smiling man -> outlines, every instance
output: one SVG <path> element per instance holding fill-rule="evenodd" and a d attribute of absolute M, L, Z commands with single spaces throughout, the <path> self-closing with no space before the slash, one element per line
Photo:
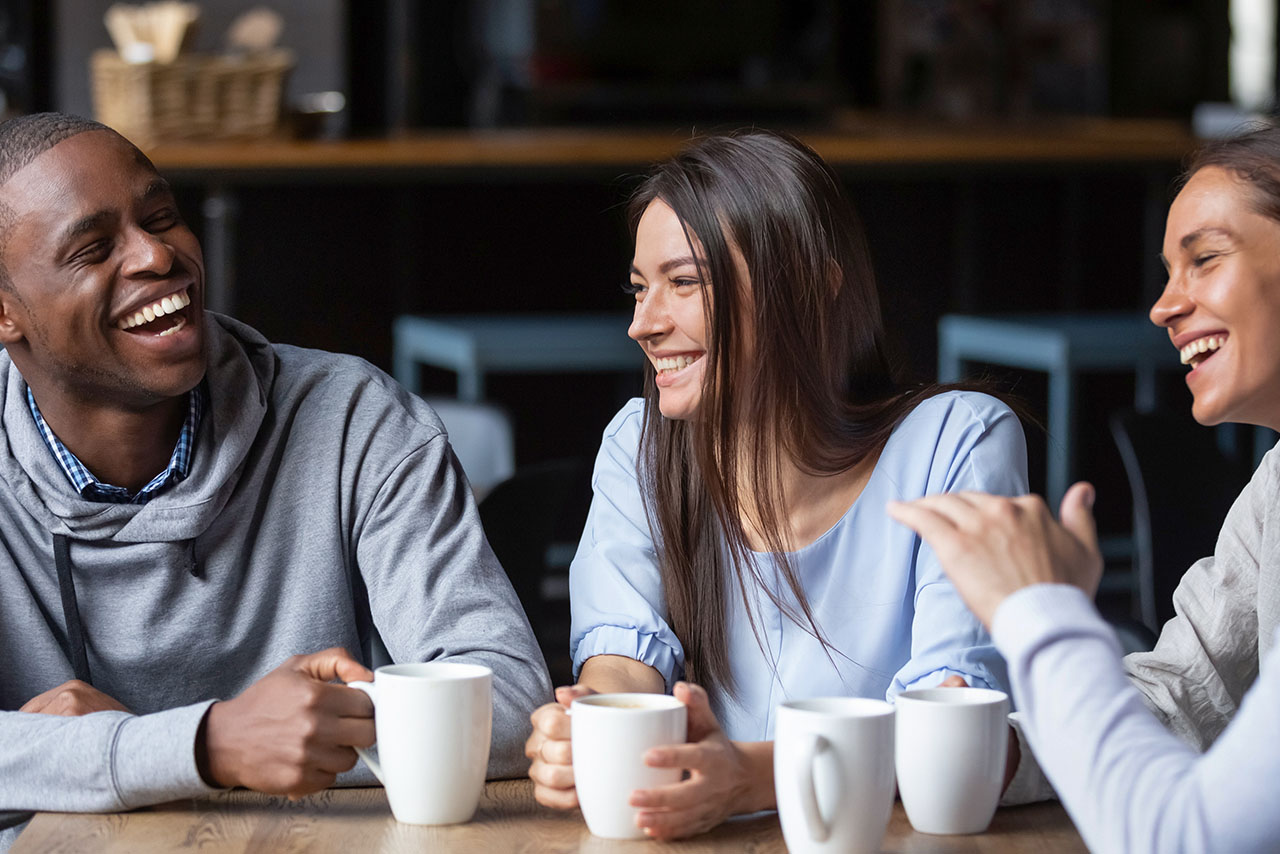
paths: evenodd
<path fill-rule="evenodd" d="M 117 811 L 236 785 L 291 795 L 319 790 L 356 764 L 353 748 L 374 742 L 371 704 L 363 693 L 332 682 L 366 678 L 375 636 L 396 661 L 460 659 L 494 670 L 495 707 L 490 776 L 520 774 L 529 712 L 551 694 L 544 663 L 515 595 L 483 536 L 469 490 L 435 413 L 366 363 L 351 357 L 270 344 L 249 327 L 203 310 L 204 270 L 199 243 L 180 217 L 168 185 L 140 151 L 103 125 L 66 115 L 40 114 L 0 124 L 0 422 L 0 660 L 0 824 L 17 825 L 31 810 Z M 374 782 L 362 767 L 343 780 Z M 13 827 L 0 835 L 0 849 L 14 839 Z"/>

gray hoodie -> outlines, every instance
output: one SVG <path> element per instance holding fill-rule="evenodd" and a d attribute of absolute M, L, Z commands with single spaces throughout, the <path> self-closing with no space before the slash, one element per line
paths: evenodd
<path fill-rule="evenodd" d="M 45 444 L 27 406 L 24 381 L 6 354 L 0 354 L 3 438 L 0 454 L 0 811 L 113 811 L 210 792 L 196 771 L 193 748 L 197 727 L 212 700 L 232 697 L 293 655 L 340 645 L 370 663 L 370 620 L 394 661 L 459 660 L 486 664 L 494 670 L 494 713 L 490 776 L 518 775 L 526 768 L 521 749 L 531 710 L 551 697 L 545 664 L 513 590 L 487 543 L 465 479 L 435 413 L 372 366 L 353 357 L 271 344 L 237 321 L 209 314 L 209 406 L 200 426 L 188 477 L 141 506 L 98 503 L 79 498 Z M 54 535 L 66 536 L 92 684 L 135 712 L 62 717 L 14 712 L 29 699 L 74 677 L 52 545 Z M 373 782 L 362 764 L 344 777 L 344 782 Z M 14 836 L 0 833 L 0 850 Z"/>

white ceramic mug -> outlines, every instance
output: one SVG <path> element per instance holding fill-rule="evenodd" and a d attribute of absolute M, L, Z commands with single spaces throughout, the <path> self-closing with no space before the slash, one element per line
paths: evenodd
<path fill-rule="evenodd" d="M 791 701 L 778 706 L 774 748 L 775 791 L 782 830 L 788 852 L 792 854 L 867 854 L 878 850 L 892 812 L 894 797 L 894 707 L 881 700 L 840 697 Z"/>
<path fill-rule="evenodd" d="M 492 712 L 492 670 L 482 665 L 453 662 L 432 662 L 389 665 L 376 669 L 374 682 L 352 682 L 347 685 L 365 692 L 374 701 L 378 755 L 357 747 L 357 752 L 384 785 L 393 815 L 400 822 L 423 825 L 451 824 L 468 821 L 475 812 L 484 785 L 490 747 Z"/>
<path fill-rule="evenodd" d="M 632 791 L 677 783 L 682 777 L 682 769 L 648 767 L 642 759 L 649 748 L 686 743 L 687 713 L 685 705 L 671 696 L 640 693 L 593 694 L 574 700 L 570 708 L 574 778 L 579 804 L 589 830 L 595 836 L 613 839 L 643 838 L 643 832 L 636 824 L 637 809 L 628 804 Z"/>
<path fill-rule="evenodd" d="M 1003 786 L 1008 741 L 1008 696 L 1004 692 L 978 688 L 934 688 L 904 691 L 896 697 L 896 769 L 901 800 L 911 824 L 917 831 L 935 834 L 966 834 L 984 831 L 994 814 Z"/>

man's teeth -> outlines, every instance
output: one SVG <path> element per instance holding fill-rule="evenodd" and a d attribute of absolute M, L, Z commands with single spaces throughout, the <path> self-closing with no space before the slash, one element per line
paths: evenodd
<path fill-rule="evenodd" d="M 694 357 L 686 356 L 678 356 L 674 357 L 659 358 L 654 360 L 655 367 L 659 373 L 680 370 L 688 366 L 698 359 Z"/>
<path fill-rule="evenodd" d="M 144 307 L 133 315 L 119 321 L 118 326 L 122 331 L 153 321 L 155 318 L 176 312 L 189 305 L 191 301 L 186 290 L 166 297 L 149 306 Z M 183 324 L 178 324 L 161 334 L 169 334 L 181 328 Z"/>
<path fill-rule="evenodd" d="M 1180 360 L 1183 365 L 1189 364 L 1195 356 L 1208 352 L 1218 350 L 1226 340 L 1226 336 L 1209 336 L 1191 342 L 1180 349 Z"/>
<path fill-rule="evenodd" d="M 171 335 L 181 329 L 186 325 L 186 318 L 177 318 L 173 326 L 159 333 L 160 337 Z"/>

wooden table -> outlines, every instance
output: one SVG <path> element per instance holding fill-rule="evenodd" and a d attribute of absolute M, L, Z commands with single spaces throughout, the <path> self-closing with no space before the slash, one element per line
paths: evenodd
<path fill-rule="evenodd" d="M 442 827 L 415 827 L 394 822 L 382 789 L 334 789 L 297 801 L 239 791 L 120 814 L 38 814 L 11 850 L 12 854 L 43 852 L 162 852 L 196 849 L 204 854 L 219 852 L 415 852 L 648 852 L 755 852 L 769 854 L 786 852 L 776 814 L 733 820 L 704 835 L 674 843 L 608 841 L 591 837 L 578 813 L 558 813 L 535 805 L 529 780 L 489 782 L 475 819 L 468 824 Z M 899 803 L 896 807 L 882 846 L 883 852 L 979 852 L 986 854 L 1037 852 L 1085 852 L 1084 844 L 1059 803 L 1044 803 L 998 811 L 988 833 L 972 836 L 932 836 L 913 832 Z"/>

